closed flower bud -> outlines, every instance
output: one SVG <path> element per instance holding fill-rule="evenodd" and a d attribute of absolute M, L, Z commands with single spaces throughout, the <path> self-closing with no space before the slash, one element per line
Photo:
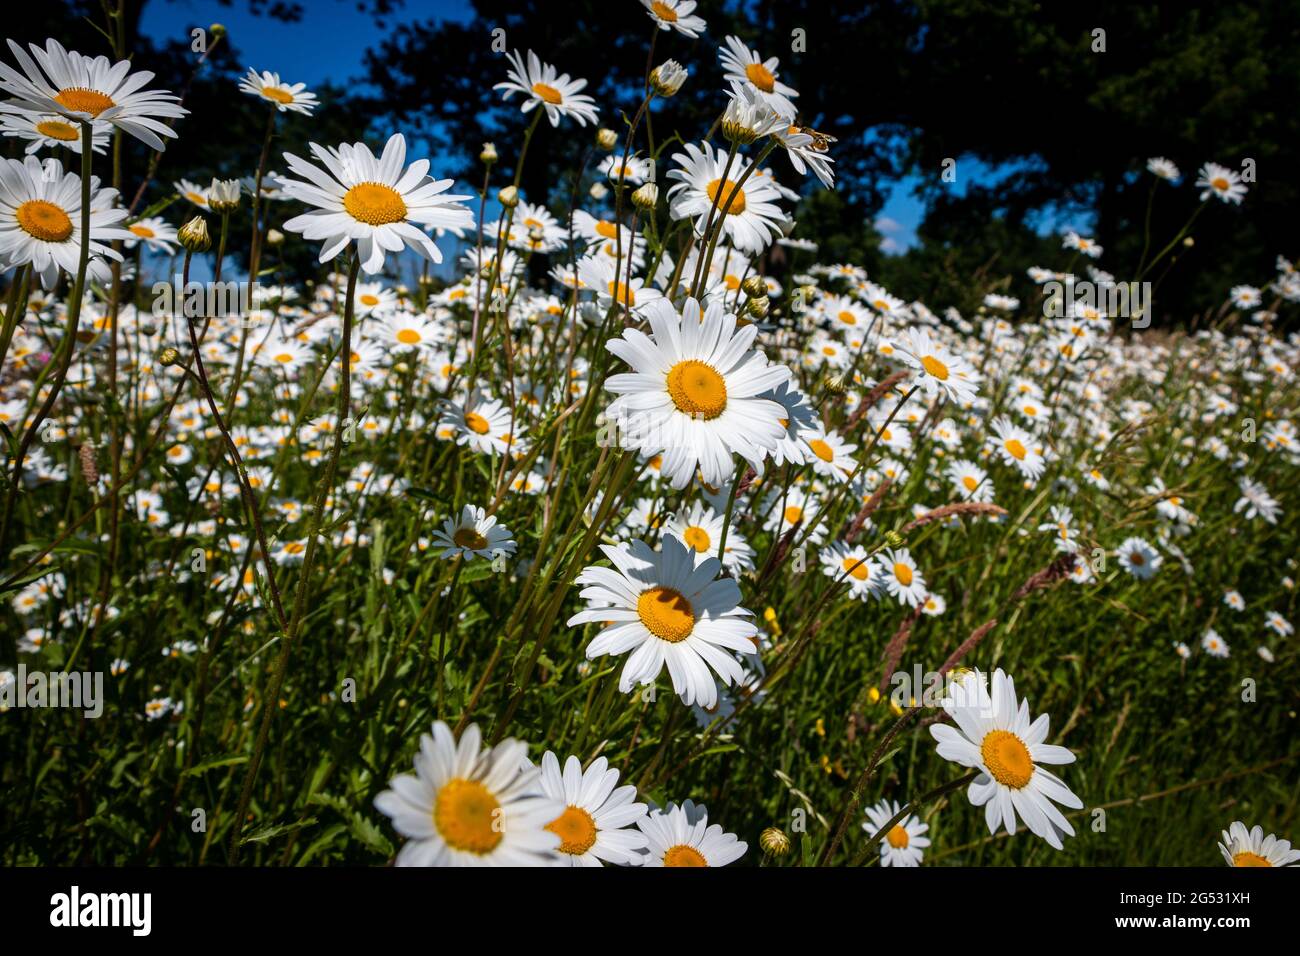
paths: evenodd
<path fill-rule="evenodd" d="M 223 214 L 232 212 L 239 207 L 241 195 L 241 188 L 238 180 L 221 180 L 214 178 L 209 189 L 209 206 L 216 212 Z"/>
<path fill-rule="evenodd" d="M 652 70 L 650 77 L 650 83 L 655 95 L 666 98 L 675 95 L 681 88 L 688 76 L 688 71 L 677 61 L 670 59 Z"/>
<path fill-rule="evenodd" d="M 174 366 L 179 364 L 179 353 L 177 349 L 173 347 L 169 347 L 164 349 L 159 353 L 158 358 L 159 363 L 166 367 Z"/>
<path fill-rule="evenodd" d="M 775 856 L 783 856 L 791 850 L 791 842 L 787 834 L 778 827 L 768 827 L 760 835 L 760 845 L 764 851 Z"/>
<path fill-rule="evenodd" d="M 178 230 L 177 237 L 183 248 L 192 253 L 197 252 L 204 252 L 211 248 L 211 239 L 205 218 L 199 216 L 195 216 Z"/>
<path fill-rule="evenodd" d="M 225 36 L 227 32 L 227 28 L 222 23 L 214 23 L 209 26 L 208 30 L 209 34 L 215 38 Z"/>
<path fill-rule="evenodd" d="M 513 209 L 519 204 L 519 198 L 518 189 L 512 185 L 503 188 L 498 193 L 498 199 L 503 207 L 507 209 Z"/>
<path fill-rule="evenodd" d="M 482 150 L 479 155 L 480 161 L 487 165 L 490 165 L 498 161 L 498 154 L 494 143 L 490 142 L 484 142 Z"/>
<path fill-rule="evenodd" d="M 745 279 L 742 284 L 742 288 L 746 295 L 753 298 L 766 295 L 767 289 L 764 279 L 761 276 L 753 275 Z"/>
<path fill-rule="evenodd" d="M 759 319 L 766 317 L 770 307 L 770 299 L 765 295 L 751 298 L 746 302 L 745 311 L 752 316 Z"/>
<path fill-rule="evenodd" d="M 632 201 L 635 207 L 642 211 L 649 211 L 654 209 L 658 200 L 658 191 L 656 183 L 645 183 L 632 193 Z"/>
<path fill-rule="evenodd" d="M 266 241 L 268 245 L 275 246 L 279 245 L 284 241 L 285 237 L 283 233 L 276 229 L 272 228 L 268 232 L 266 236 Z"/>
<path fill-rule="evenodd" d="M 616 147 L 618 140 L 617 133 L 612 129 L 602 127 L 597 131 L 596 138 L 596 143 L 598 147 L 609 152 Z"/>

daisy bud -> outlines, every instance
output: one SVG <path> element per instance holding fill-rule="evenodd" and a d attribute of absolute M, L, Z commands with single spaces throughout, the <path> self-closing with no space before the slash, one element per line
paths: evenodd
<path fill-rule="evenodd" d="M 232 212 L 238 208 L 241 196 L 239 180 L 219 180 L 214 178 L 209 189 L 209 207 L 216 212 L 223 214 Z"/>
<path fill-rule="evenodd" d="M 796 222 L 792 219 L 788 218 L 780 219 L 777 224 L 782 233 L 783 237 L 788 238 L 793 232 L 796 226 Z"/>
<path fill-rule="evenodd" d="M 489 166 L 498 161 L 498 155 L 496 149 L 495 144 L 491 142 L 484 142 L 482 150 L 479 156 L 481 162 Z"/>
<path fill-rule="evenodd" d="M 675 95 L 684 83 L 688 76 L 688 71 L 677 61 L 670 59 L 653 69 L 650 76 L 650 83 L 655 95 L 666 98 Z"/>
<path fill-rule="evenodd" d="M 512 185 L 499 190 L 498 199 L 503 207 L 507 209 L 513 209 L 518 205 L 519 201 L 518 189 Z"/>
<path fill-rule="evenodd" d="M 658 191 L 656 183 L 646 183 L 634 191 L 631 198 L 635 208 L 647 213 L 655 208 L 658 198 Z"/>
<path fill-rule="evenodd" d="M 891 530 L 886 532 L 886 541 L 889 547 L 897 549 L 902 546 L 904 542 L 903 536 L 896 531 Z"/>
<path fill-rule="evenodd" d="M 283 233 L 276 229 L 273 228 L 268 231 L 265 242 L 269 245 L 276 246 L 282 243 L 285 237 Z"/>
<path fill-rule="evenodd" d="M 843 376 L 832 375 L 828 373 L 824 377 L 823 383 L 828 392 L 838 395 L 844 394 L 847 389 L 847 385 Z"/>
<path fill-rule="evenodd" d="M 1194 237 L 1189 236 L 1183 239 L 1183 243 L 1184 247 L 1190 248 L 1194 246 Z"/>
<path fill-rule="evenodd" d="M 760 845 L 765 852 L 778 856 L 784 856 L 791 849 L 791 842 L 788 836 L 778 827 L 768 827 L 760 835 Z"/>
<path fill-rule="evenodd" d="M 183 248 L 190 252 L 204 252 L 211 248 L 211 239 L 205 218 L 199 216 L 195 216 L 178 230 L 177 237 Z"/>
<path fill-rule="evenodd" d="M 755 298 L 765 295 L 767 290 L 766 284 L 761 276 L 753 275 L 745 279 L 742 285 L 742 289 L 749 298 Z"/>
<path fill-rule="evenodd" d="M 173 347 L 169 347 L 164 349 L 159 353 L 158 358 L 159 363 L 166 367 L 174 366 L 179 364 L 179 351 Z"/>
<path fill-rule="evenodd" d="M 613 130 L 608 128 L 601 128 L 597 131 L 596 138 L 596 143 L 598 147 L 609 152 L 616 147 L 618 140 L 617 133 Z"/>
<path fill-rule="evenodd" d="M 208 33 L 214 38 L 226 35 L 227 29 L 222 23 L 212 23 L 208 29 Z"/>
<path fill-rule="evenodd" d="M 750 298 L 745 305 L 745 311 L 755 318 L 761 319 L 767 316 L 770 306 L 770 299 L 765 295 Z"/>
<path fill-rule="evenodd" d="M 602 200 L 608 195 L 608 188 L 601 182 L 594 182 L 589 191 L 590 197 L 598 201 Z"/>

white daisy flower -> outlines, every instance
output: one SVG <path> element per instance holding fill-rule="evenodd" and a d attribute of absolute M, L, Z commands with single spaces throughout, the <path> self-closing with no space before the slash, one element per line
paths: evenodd
<path fill-rule="evenodd" d="M 929 829 L 928 824 L 923 824 L 915 814 L 909 814 L 892 827 L 880 840 L 881 866 L 916 867 L 922 862 L 923 850 L 930 845 L 930 840 L 925 835 Z M 866 821 L 861 828 L 870 835 L 874 835 L 901 811 L 902 807 L 895 801 L 883 800 L 875 805 L 865 808 Z"/>
<path fill-rule="evenodd" d="M 1037 480 L 1046 468 L 1046 461 L 1034 438 L 1028 432 L 1012 423 L 1008 418 L 1002 416 L 990 422 L 992 430 L 997 437 L 996 449 L 1003 461 L 1016 469 L 1025 477 L 1031 480 Z"/>
<path fill-rule="evenodd" d="M 1202 637 L 1201 646 L 1209 655 L 1220 658 L 1226 658 L 1230 656 L 1229 646 L 1213 628 L 1207 628 Z"/>
<path fill-rule="evenodd" d="M 0 88 L 13 95 L 17 106 L 36 111 L 53 113 L 80 121 L 98 121 L 112 124 L 158 151 L 166 149 L 160 136 L 175 137 L 176 133 L 161 120 L 184 117 L 189 112 L 179 105 L 179 98 L 166 91 L 142 89 L 155 75 L 148 71 L 131 73 L 131 63 L 125 60 L 111 63 L 104 55 L 92 58 L 66 49 L 51 37 L 44 49 L 30 43 L 31 57 L 11 38 L 8 44 L 22 72 L 0 62 Z"/>
<path fill-rule="evenodd" d="M 315 107 L 319 105 L 316 95 L 306 90 L 304 83 L 288 84 L 282 81 L 279 74 L 268 71 L 258 72 L 251 67 L 239 83 L 239 89 L 247 94 L 259 97 L 272 103 L 279 112 L 291 111 L 310 116 Z"/>
<path fill-rule="evenodd" d="M 1242 821 L 1234 821 L 1228 830 L 1222 832 L 1219 847 L 1228 865 L 1235 867 L 1284 867 L 1291 866 L 1300 860 L 1300 849 L 1293 849 L 1291 843 L 1272 834 L 1265 836 L 1262 827 L 1257 825 L 1249 830 Z"/>
<path fill-rule="evenodd" d="M 586 79 L 571 79 L 568 74 L 559 74 L 554 66 L 543 63 L 533 51 L 528 51 L 526 64 L 518 50 L 506 54 L 511 66 L 507 71 L 508 80 L 494 85 L 493 89 L 504 89 L 503 99 L 509 100 L 517 91 L 526 97 L 521 110 L 526 113 L 540 105 L 545 111 L 548 119 L 553 127 L 558 126 L 562 116 L 572 116 L 580 126 L 597 122 L 598 112 L 591 97 L 580 93 L 587 85 Z"/>
<path fill-rule="evenodd" d="M 706 23 L 701 17 L 692 14 L 698 5 L 694 0 L 641 0 L 650 17 L 657 23 L 660 30 L 674 30 L 688 37 L 695 38 L 706 28 Z"/>
<path fill-rule="evenodd" d="M 1163 556 L 1143 538 L 1134 536 L 1126 539 L 1117 550 L 1117 559 L 1122 569 L 1139 580 L 1146 580 L 1153 576 L 1163 562 Z"/>
<path fill-rule="evenodd" d="M 767 178 L 745 175 L 750 165 L 743 157 L 736 155 L 728 168 L 725 154 L 716 151 L 707 141 L 700 147 L 690 143 L 672 157 L 677 166 L 667 173 L 667 179 L 678 181 L 667 190 L 672 219 L 693 218 L 696 235 L 702 236 L 712 212 L 714 229 L 720 219 L 722 232 L 738 250 L 752 254 L 759 254 L 779 235 L 788 219 L 776 204 L 781 194 Z"/>
<path fill-rule="evenodd" d="M 32 155 L 21 160 L 13 159 L 0 160 L 0 259 L 10 267 L 30 264 L 46 289 L 54 286 L 61 270 L 75 277 L 79 269 L 82 219 L 82 183 L 79 175 L 63 172 L 58 160 L 49 159 L 43 164 Z M 131 234 L 119 225 L 128 213 L 116 205 L 117 191 L 112 189 L 100 189 L 97 177 L 91 177 L 90 223 L 88 276 L 102 282 L 108 279 L 109 271 L 105 259 L 121 260 L 121 255 L 110 247 L 113 240 L 130 238 Z"/>
<path fill-rule="evenodd" d="M 725 866 L 741 858 L 747 850 L 747 844 L 716 824 L 708 825 L 707 808 L 687 800 L 679 806 L 670 803 L 665 810 L 654 809 L 637 823 L 647 838 L 648 846 L 642 865 L 653 867 L 718 867 Z"/>
<path fill-rule="evenodd" d="M 1242 182 L 1241 175 L 1235 171 L 1212 162 L 1206 162 L 1199 170 L 1199 177 L 1195 183 L 1195 187 L 1204 187 L 1199 198 L 1204 201 L 1214 195 L 1222 201 L 1240 205 L 1248 189 Z"/>
<path fill-rule="evenodd" d="M 433 532 L 432 545 L 444 549 L 439 557 L 445 559 L 462 554 L 467 561 L 477 557 L 491 560 L 500 555 L 515 553 L 517 546 L 508 528 L 497 523 L 496 515 L 487 515 L 484 508 L 466 504 L 458 518 L 450 517 L 444 520 L 442 528 Z"/>
<path fill-rule="evenodd" d="M 773 57 L 763 60 L 758 53 L 750 49 L 737 36 L 726 36 L 724 40 L 724 46 L 719 49 L 719 59 L 724 71 L 724 79 L 747 87 L 759 94 L 775 113 L 792 120 L 797 116 L 798 110 L 791 100 L 799 95 L 794 89 L 778 81 L 779 58 Z"/>
<path fill-rule="evenodd" d="M 1279 502 L 1270 495 L 1262 483 L 1254 481 L 1247 477 L 1241 476 L 1238 483 L 1242 495 L 1234 505 L 1234 513 L 1243 513 L 1248 521 L 1260 516 L 1269 524 L 1276 524 L 1278 515 L 1282 512 Z"/>
<path fill-rule="evenodd" d="M 924 328 L 914 328 L 903 333 L 896 343 L 898 350 L 906 364 L 922 373 L 918 381 L 925 395 L 932 398 L 941 394 L 962 405 L 975 400 L 979 375 L 966 361 L 940 345 Z"/>
<path fill-rule="evenodd" d="M 336 149 L 310 144 L 310 149 L 325 169 L 285 152 L 288 168 L 308 181 L 281 178 L 284 194 L 318 208 L 284 222 L 284 229 L 302 234 L 307 240 L 325 240 L 319 259 L 323 262 L 336 258 L 352 241 L 356 241 L 363 271 L 372 275 L 383 269 L 386 253 L 397 253 L 408 247 L 435 263 L 443 261 L 440 249 L 423 230 L 432 227 L 452 230 L 473 227 L 473 213 L 460 203 L 469 196 L 443 194 L 453 184 L 451 179 L 435 180 L 428 176 L 429 162 L 422 158 L 406 166 L 406 142 L 399 132 L 390 137 L 378 159 L 364 143 L 342 144 Z"/>
<path fill-rule="evenodd" d="M 863 546 L 835 543 L 820 552 L 819 556 L 825 574 L 838 581 L 843 581 L 849 585 L 849 593 L 853 598 L 864 601 L 869 598 L 880 599 L 886 589 L 886 579 L 889 572 L 875 560 Z"/>
<path fill-rule="evenodd" d="M 992 693 L 986 688 L 984 676 L 974 671 L 950 685 L 950 695 L 941 705 L 957 726 L 938 724 L 930 726 L 940 757 L 980 771 L 967 792 L 973 806 L 985 806 L 986 822 L 992 835 L 1003 825 L 1014 836 L 1018 816 L 1030 830 L 1056 849 L 1062 849 L 1061 834 L 1073 835 L 1074 830 L 1054 803 L 1077 809 L 1084 805 L 1058 778 L 1040 764 L 1070 764 L 1076 757 L 1067 748 L 1044 743 L 1050 727 L 1046 713 L 1031 722 L 1028 702 L 1017 699 L 1013 682 L 999 667 L 992 676 Z"/>
<path fill-rule="evenodd" d="M 688 512 L 673 514 L 663 525 L 664 533 L 674 536 L 694 550 L 697 565 L 711 556 L 716 558 L 726 516 L 715 511 L 706 504 L 697 500 Z M 754 551 L 735 527 L 735 513 L 728 531 L 722 562 L 725 567 L 735 572 L 752 569 L 754 564 Z"/>
<path fill-rule="evenodd" d="M 569 627 L 595 622 L 607 625 L 586 647 L 587 659 L 630 652 L 619 679 L 619 690 L 625 694 L 638 684 L 651 684 L 667 664 L 674 690 L 685 703 L 711 707 L 718 701 L 714 671 L 727 686 L 743 678 L 743 669 L 731 652 L 752 653 L 756 626 L 745 619 L 751 612 L 739 606 L 740 588 L 733 578 L 717 578 L 722 565 L 712 556 L 696 565 L 693 551 L 672 535 L 663 537 L 660 552 L 653 551 L 644 541 L 634 540 L 629 547 L 600 546 L 615 567 L 588 566 L 577 578 L 589 607 L 568 619 Z"/>
<path fill-rule="evenodd" d="M 907 548 L 887 549 L 879 555 L 880 566 L 883 573 L 885 586 L 891 596 L 901 603 L 915 608 L 923 602 L 928 593 L 926 582 Z"/>
<path fill-rule="evenodd" d="M 1147 160 L 1146 169 L 1158 177 L 1167 181 L 1173 181 L 1179 179 L 1181 174 L 1177 166 L 1171 161 L 1163 157 L 1154 157 Z"/>
<path fill-rule="evenodd" d="M 562 839 L 558 849 L 560 866 L 598 867 L 606 863 L 622 865 L 637 864 L 648 842 L 644 834 L 631 826 L 646 816 L 648 805 L 636 801 L 636 787 L 629 785 L 616 787 L 620 775 L 618 770 L 609 768 L 607 757 L 597 757 L 584 773 L 578 756 L 568 756 L 562 771 L 557 755 L 549 750 L 543 755 L 539 781 L 542 794 L 565 807 L 563 812 L 544 827 Z"/>
<path fill-rule="evenodd" d="M 1274 611 L 1266 612 L 1265 627 L 1284 637 L 1291 635 L 1294 631 L 1294 626 L 1285 618 L 1280 614 Z"/>
<path fill-rule="evenodd" d="M 126 249 L 132 249 L 141 241 L 151 251 L 170 255 L 174 249 L 174 244 L 178 242 L 176 229 L 158 216 L 139 219 L 125 226 L 131 237 L 124 242 Z"/>
<path fill-rule="evenodd" d="M 445 722 L 435 721 L 431 735 L 423 734 L 414 761 L 415 774 L 398 775 L 375 800 L 375 807 L 391 818 L 395 831 L 408 838 L 396 858 L 398 866 L 553 866 L 561 838 L 545 827 L 565 810 L 563 802 L 545 796 L 539 786 L 540 769 L 526 765 L 527 743 L 508 738 L 490 748 L 482 747 L 478 725 L 470 725 L 457 742 Z"/>
<path fill-rule="evenodd" d="M 6 103 L 0 103 L 0 130 L 5 136 L 16 137 L 27 141 L 25 152 L 30 155 L 44 148 L 66 147 L 79 155 L 82 151 L 82 131 L 79 125 L 56 113 L 38 113 Z M 109 124 L 95 122 L 92 137 L 92 152 L 103 154 L 109 139 Z"/>
<path fill-rule="evenodd" d="M 758 327 L 736 328 L 736 319 L 715 302 L 702 314 L 698 301 L 687 299 L 680 316 L 666 298 L 650 302 L 643 312 L 653 332 L 650 336 L 632 327 L 605 347 L 630 365 L 634 371 L 610 376 L 604 386 L 618 396 L 605 411 L 607 420 L 618 422 L 622 447 L 639 448 L 647 454 L 663 453 L 662 469 L 676 489 L 684 488 L 699 469 L 704 482 L 718 487 L 734 475 L 732 453 L 738 453 L 757 470 L 785 434 L 783 405 L 761 396 L 791 378 L 787 367 L 771 364 L 752 346 Z"/>

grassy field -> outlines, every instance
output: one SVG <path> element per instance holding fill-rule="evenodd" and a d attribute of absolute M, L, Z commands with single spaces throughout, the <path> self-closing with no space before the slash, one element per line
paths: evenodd
<path fill-rule="evenodd" d="M 1297 485 L 1295 271 L 1283 260 L 1176 330 L 1143 330 L 1141 316 L 1052 313 L 1052 285 L 1093 262 L 1086 237 L 1037 268 L 1043 301 L 1008 301 L 986 277 L 961 301 L 902 301 L 851 263 L 819 263 L 815 248 L 782 230 L 793 206 L 749 165 L 798 185 L 783 152 L 816 164 L 824 143 L 755 134 L 771 105 L 738 94 L 707 151 L 658 145 L 659 189 L 612 183 L 596 164 L 653 151 L 638 116 L 587 154 L 575 207 L 523 202 L 486 162 L 487 182 L 419 219 L 423 170 L 397 182 L 417 156 L 373 138 L 370 152 L 270 158 L 252 179 L 272 186 L 254 207 L 253 235 L 235 235 L 222 186 L 165 198 L 101 227 L 102 249 L 42 286 L 40 263 L 15 260 L 7 273 L 0 417 L 10 447 L 4 489 L 2 669 L 102 674 L 102 714 L 13 704 L 0 717 L 0 843 L 5 863 L 360 865 L 430 861 L 417 844 L 452 845 L 462 863 L 508 848 L 541 861 L 575 843 L 517 758 L 605 759 L 644 804 L 706 805 L 709 820 L 747 844 L 737 865 L 880 864 L 867 807 L 895 800 L 929 826 L 924 865 L 1211 865 L 1223 861 L 1215 842 L 1234 819 L 1288 838 L 1297 820 Z M 936 734 L 958 726 L 939 701 L 980 681 L 1002 669 L 1075 762 L 1053 769 L 1076 798 L 1062 850 L 1021 824 L 1011 836 L 966 795 L 972 770 L 1017 790 L 1012 752 L 964 766 L 937 753 Z M 465 237 L 454 280 L 437 279 L 358 232 L 309 275 L 284 266 L 287 245 L 333 245 L 307 226 L 309 163 L 342 182 L 329 199 L 364 231 L 400 222 L 452 256 L 455 243 L 420 226 L 459 229 Z M 436 720 L 458 735 L 527 742 L 496 752 L 531 811 L 491 785 L 484 805 L 399 783 Z M 203 255 L 219 277 L 237 249 L 250 255 L 258 289 L 249 315 L 178 315 L 156 307 L 151 285 Z M 67 202 L 89 190 L 81 155 L 60 149 Z M 521 124 L 536 123 L 553 99 L 523 83 Z M 47 245 L 73 241 L 56 228 L 18 216 L 16 226 Z M 1193 229 L 1156 239 L 1140 280 Z M 592 136 L 563 109 L 557 119 L 585 152 Z M 100 183 L 96 210 L 118 201 Z M 15 182 L 33 168 L 4 160 Z"/>

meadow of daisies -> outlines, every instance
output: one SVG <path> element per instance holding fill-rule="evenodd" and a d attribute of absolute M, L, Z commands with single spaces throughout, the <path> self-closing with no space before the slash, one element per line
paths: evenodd
<path fill-rule="evenodd" d="M 254 68 L 228 94 L 264 103 L 269 133 L 259 166 L 205 186 L 168 164 L 166 142 L 189 134 L 182 94 L 157 87 L 145 62 L 11 39 L 0 63 L 0 267 L 4 267 L 0 429 L 7 445 L 0 532 L 5 627 L 0 638 L 0 843 L 5 863 L 360 865 L 1290 865 L 1297 822 L 1295 586 L 1300 438 L 1295 425 L 1300 275 L 1282 255 L 1209 304 L 1205 321 L 1148 329 L 1150 316 L 1064 300 L 1075 279 L 1103 289 L 1145 278 L 1194 235 L 1197 212 L 1220 202 L 1249 217 L 1250 182 L 1206 156 L 1143 161 L 1156 201 L 1186 204 L 1191 218 L 1178 235 L 1153 237 L 1137 275 L 1112 275 L 1095 240 L 1070 231 L 1056 261 L 1018 263 L 1042 288 L 1041 302 L 977 288 L 973 305 L 899 298 L 852 262 L 822 262 L 793 215 L 802 190 L 835 188 L 835 142 L 801 122 L 791 78 L 741 36 L 710 43 L 726 76 L 711 128 L 672 130 L 672 99 L 696 67 L 674 44 L 709 33 L 692 0 L 643 0 L 651 55 L 635 102 L 599 103 L 544 50 L 503 50 L 498 95 L 519 107 L 520 156 L 483 144 L 478 182 L 437 181 L 400 132 L 285 154 L 273 134 L 323 109 L 308 88 Z M 543 121 L 573 138 L 570 203 L 520 193 L 529 139 Z M 31 674 L 100 674 L 102 713 L 32 701 Z M 285 270 L 281 251 L 299 244 L 319 254 L 316 272 Z M 122 168 L 124 137 L 150 149 L 148 168 Z M 217 308 L 223 282 L 233 282 L 247 308 Z M 232 227 L 232 212 L 250 209 L 252 233 Z"/>

